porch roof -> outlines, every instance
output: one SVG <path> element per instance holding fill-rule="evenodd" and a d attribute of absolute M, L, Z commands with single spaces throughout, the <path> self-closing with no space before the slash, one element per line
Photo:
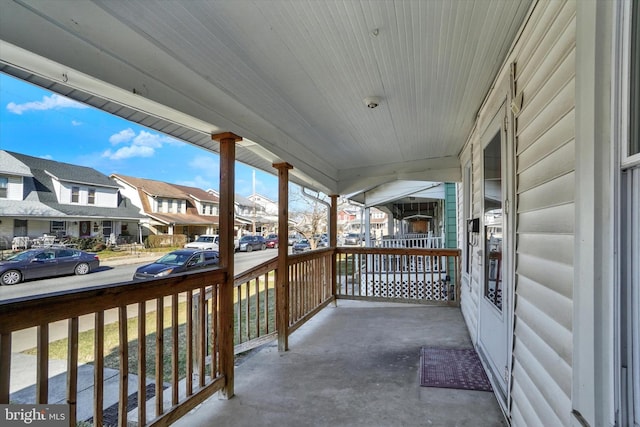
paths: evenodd
<path fill-rule="evenodd" d="M 0 70 L 71 98 L 209 150 L 218 152 L 218 145 L 210 135 L 230 131 L 244 138 L 237 146 L 237 160 L 273 173 L 272 163 L 285 161 L 293 166 L 289 180 L 331 194 L 347 194 L 397 179 L 441 181 L 458 181 L 461 177 L 458 156 L 470 133 L 478 111 L 514 41 L 532 0 L 498 0 L 331 2 L 275 0 L 271 1 L 165 2 L 161 5 L 145 2 L 49 2 L 28 0 L 0 3 Z"/>
<path fill-rule="evenodd" d="M 147 213 L 148 216 L 164 224 L 189 225 L 217 225 L 219 222 L 219 216 L 203 216 L 192 214 L 182 214 L 174 213 L 176 214 L 162 213 Z"/>

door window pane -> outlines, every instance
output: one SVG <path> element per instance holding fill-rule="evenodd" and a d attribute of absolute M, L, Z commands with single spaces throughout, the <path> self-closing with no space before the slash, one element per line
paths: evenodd
<path fill-rule="evenodd" d="M 638 1 L 633 3 L 631 35 L 631 53 L 630 92 L 630 125 L 629 134 L 630 136 L 628 154 L 630 156 L 640 153 L 640 60 L 640 6 Z"/>
<path fill-rule="evenodd" d="M 500 132 L 498 132 L 484 150 L 484 212 L 485 246 L 484 250 L 485 264 L 485 283 L 484 296 L 498 309 L 502 310 L 502 207 L 501 156 L 501 143 Z"/>

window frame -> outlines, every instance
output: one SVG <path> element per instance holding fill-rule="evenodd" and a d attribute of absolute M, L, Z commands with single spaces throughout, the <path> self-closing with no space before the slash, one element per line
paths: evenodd
<path fill-rule="evenodd" d="M 620 138 L 624 142 L 620 144 L 620 162 L 623 170 L 640 164 L 640 118 L 635 123 L 631 119 L 635 113 L 637 117 L 640 113 L 640 76 L 634 76 L 633 71 L 637 68 L 636 72 L 640 74 L 640 28 L 636 28 L 640 25 L 640 3 L 636 1 L 634 10 L 634 2 L 628 1 L 622 5 L 622 13 L 620 13 L 621 25 L 621 33 L 618 43 L 621 51 L 620 58 L 620 67 L 618 71 L 619 85 L 619 104 L 621 121 L 620 126 Z M 632 138 L 639 139 L 635 143 L 639 152 L 631 153 Z M 633 28 L 634 18 L 636 19 L 635 26 L 635 34 Z M 634 35 L 637 40 L 634 45 L 633 41 Z M 635 126 L 635 132 L 631 129 Z M 634 54 L 636 58 L 634 63 Z M 635 94 L 631 93 L 635 90 Z"/>
<path fill-rule="evenodd" d="M 87 204 L 91 205 L 95 205 L 96 199 L 96 189 L 94 188 L 89 188 L 88 191 L 87 200 Z"/>
<path fill-rule="evenodd" d="M 6 199 L 8 198 L 9 178 L 8 176 L 0 175 L 0 198 Z"/>
<path fill-rule="evenodd" d="M 71 189 L 71 195 L 70 202 L 75 204 L 79 204 L 80 202 L 80 187 L 78 186 L 72 186 Z"/>

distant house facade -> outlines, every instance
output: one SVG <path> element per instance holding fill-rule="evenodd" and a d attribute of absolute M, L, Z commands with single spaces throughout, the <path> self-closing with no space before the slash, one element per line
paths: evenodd
<path fill-rule="evenodd" d="M 219 200 L 217 195 L 198 188 L 167 183 L 159 181 L 116 174 L 112 174 L 111 178 L 121 186 L 123 194 L 131 200 L 138 207 L 145 218 L 142 222 L 142 234 L 143 238 L 150 235 L 168 235 L 183 234 L 190 240 L 201 234 L 217 234 L 219 225 Z"/>
<path fill-rule="evenodd" d="M 119 186 L 107 176 L 91 168 L 34 157 L 0 149 L 0 246 L 7 248 L 11 247 L 15 237 L 21 239 L 21 247 L 29 246 L 27 242 L 46 236 L 54 236 L 58 241 L 67 237 L 94 237 L 101 236 L 107 241 L 122 238 L 135 241 L 139 233 L 139 222 L 143 218 L 138 209 L 125 197 L 121 194 Z"/>

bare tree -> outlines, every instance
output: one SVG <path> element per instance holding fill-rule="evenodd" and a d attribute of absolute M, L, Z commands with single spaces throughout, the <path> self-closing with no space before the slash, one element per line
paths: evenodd
<path fill-rule="evenodd" d="M 296 186 L 291 189 L 291 204 L 294 208 L 290 210 L 290 218 L 296 224 L 292 227 L 296 232 L 308 239 L 311 249 L 315 249 L 319 242 L 316 238 L 322 234 L 327 232 L 328 216 L 328 196 L 318 192 L 312 193 Z"/>

